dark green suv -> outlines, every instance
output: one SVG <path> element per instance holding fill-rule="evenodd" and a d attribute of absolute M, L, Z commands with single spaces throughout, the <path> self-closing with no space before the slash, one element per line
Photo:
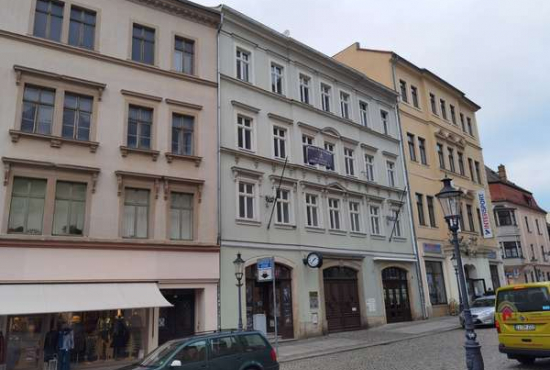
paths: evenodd
<path fill-rule="evenodd" d="M 169 341 L 156 349 L 145 357 L 141 362 L 125 367 L 119 370 L 143 370 L 147 369 L 160 370 L 280 370 L 275 351 L 264 336 L 259 331 L 233 332 L 221 332 L 197 335 L 191 337 Z"/>

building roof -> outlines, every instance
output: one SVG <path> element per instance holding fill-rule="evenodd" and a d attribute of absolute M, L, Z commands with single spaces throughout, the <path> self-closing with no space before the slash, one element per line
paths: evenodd
<path fill-rule="evenodd" d="M 517 205 L 526 207 L 546 214 L 545 210 L 539 207 L 532 193 L 525 189 L 506 179 L 502 179 L 497 172 L 485 166 L 486 173 L 491 195 L 491 198 L 493 203 L 501 201 L 509 202 Z"/>

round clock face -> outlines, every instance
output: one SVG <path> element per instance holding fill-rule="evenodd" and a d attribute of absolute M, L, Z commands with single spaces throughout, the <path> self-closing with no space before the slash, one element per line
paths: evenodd
<path fill-rule="evenodd" d="M 321 256 L 316 253 L 310 253 L 307 257 L 307 263 L 310 267 L 315 268 L 319 267 L 321 262 Z"/>

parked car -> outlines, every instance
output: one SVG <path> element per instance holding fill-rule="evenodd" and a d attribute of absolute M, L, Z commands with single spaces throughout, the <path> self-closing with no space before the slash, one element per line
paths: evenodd
<path fill-rule="evenodd" d="M 486 296 L 478 298 L 473 301 L 471 305 L 471 312 L 473 321 L 476 326 L 495 326 L 495 306 L 496 296 L 492 295 L 493 296 Z M 460 324 L 463 328 L 465 325 L 464 314 L 462 311 L 459 315 Z"/>
<path fill-rule="evenodd" d="M 497 289 L 496 327 L 498 334 L 500 352 L 506 354 L 508 358 L 517 360 L 522 364 L 533 364 L 537 358 L 550 358 L 550 282 L 541 282 L 507 286 Z"/>
<path fill-rule="evenodd" d="M 170 341 L 160 346 L 138 363 L 121 368 L 120 370 L 244 370 L 280 370 L 275 350 L 260 331 L 226 332 L 222 331 L 206 334 L 202 334 Z"/>

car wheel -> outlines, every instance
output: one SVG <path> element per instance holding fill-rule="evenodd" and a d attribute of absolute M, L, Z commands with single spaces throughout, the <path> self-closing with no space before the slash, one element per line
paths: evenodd
<path fill-rule="evenodd" d="M 525 356 L 520 356 L 515 359 L 523 365 L 531 365 L 535 363 L 536 359 L 535 357 Z"/>

